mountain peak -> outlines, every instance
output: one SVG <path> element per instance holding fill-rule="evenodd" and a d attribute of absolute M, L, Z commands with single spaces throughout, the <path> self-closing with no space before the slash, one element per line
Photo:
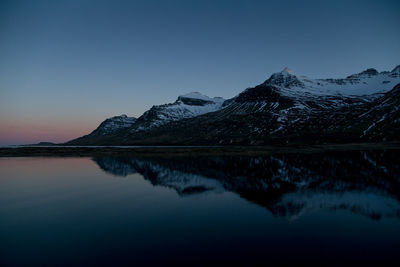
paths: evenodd
<path fill-rule="evenodd" d="M 373 68 L 369 68 L 364 71 L 359 74 L 363 74 L 372 75 L 377 75 L 378 73 L 379 72 L 375 69 Z"/>
<path fill-rule="evenodd" d="M 271 75 L 269 79 L 264 82 L 264 85 L 269 84 L 284 87 L 304 87 L 304 84 L 300 81 L 298 76 L 296 75 L 294 71 L 287 67 L 286 67 L 280 72 L 278 72 Z"/>
<path fill-rule="evenodd" d="M 379 74 L 379 73 L 376 69 L 372 68 L 369 68 L 359 73 L 350 75 L 351 76 L 345 77 L 348 79 L 359 79 L 361 77 L 369 77 L 374 76 Z"/>
<path fill-rule="evenodd" d="M 212 101 L 212 99 L 211 98 L 196 91 L 194 92 L 190 92 L 190 93 L 183 95 L 181 95 L 178 97 L 185 98 L 198 99 L 208 101 Z"/>
<path fill-rule="evenodd" d="M 279 73 L 285 74 L 296 75 L 296 74 L 293 70 L 288 67 L 286 67 Z"/>
<path fill-rule="evenodd" d="M 400 73 L 400 65 L 399 65 L 395 67 L 391 72 L 394 73 Z"/>

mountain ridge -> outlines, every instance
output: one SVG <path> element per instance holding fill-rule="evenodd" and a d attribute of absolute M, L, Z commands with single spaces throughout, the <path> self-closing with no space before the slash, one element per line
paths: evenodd
<path fill-rule="evenodd" d="M 295 142 L 303 143 L 384 141 L 391 140 L 398 140 L 400 135 L 400 115 L 398 111 L 400 95 L 400 64 L 391 71 L 380 72 L 371 68 L 342 79 L 312 79 L 299 75 L 286 67 L 283 71 L 273 74 L 264 82 L 254 87 L 246 89 L 236 96 L 227 100 L 217 97 L 211 98 L 195 92 L 179 96 L 175 102 L 162 105 L 154 106 L 137 119 L 129 126 L 98 138 L 78 138 L 66 143 L 68 145 L 165 145 L 229 145 L 233 144 L 258 145 L 273 143 L 285 144 Z"/>

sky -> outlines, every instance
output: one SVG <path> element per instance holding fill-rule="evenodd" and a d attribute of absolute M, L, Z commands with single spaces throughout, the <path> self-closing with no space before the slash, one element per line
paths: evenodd
<path fill-rule="evenodd" d="M 303 0 L 251 1 L 221 1 L 217 0 L 185 1 L 121 1 L 116 0 L 44 1 L 0 0 L 0 145 L 36 143 L 41 141 L 62 142 L 87 134 L 106 118 L 122 114 L 138 117 L 153 105 L 174 102 L 179 95 L 194 91 L 198 91 L 209 96 L 233 97 L 245 89 L 263 82 L 273 73 L 280 71 L 287 66 L 297 73 L 314 78 L 341 78 L 373 66 L 379 71 L 391 70 L 400 63 L 400 0 L 324 1 Z"/>

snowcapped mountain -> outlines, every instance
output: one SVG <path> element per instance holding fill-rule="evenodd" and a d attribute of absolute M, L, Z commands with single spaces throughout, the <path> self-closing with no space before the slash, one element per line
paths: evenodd
<path fill-rule="evenodd" d="M 99 127 L 90 134 L 73 140 L 66 143 L 69 145 L 81 145 L 92 144 L 115 143 L 116 134 L 120 134 L 118 139 L 121 143 L 130 135 L 137 133 L 146 133 L 151 130 L 169 123 L 184 119 L 191 118 L 207 113 L 217 111 L 222 108 L 225 99 L 218 97 L 211 98 L 198 92 L 192 92 L 187 94 L 179 96 L 175 102 L 167 104 L 154 106 L 137 119 L 123 115 L 110 118 L 101 123 Z"/>
<path fill-rule="evenodd" d="M 142 131 L 146 131 L 156 127 L 158 127 L 172 121 L 176 121 L 187 118 L 191 118 L 203 114 L 220 110 L 225 99 L 218 97 L 211 98 L 196 92 L 191 93 L 179 96 L 174 103 L 154 106 L 139 117 L 136 123 L 131 127 L 130 132 L 132 133 Z"/>
<path fill-rule="evenodd" d="M 105 135 L 112 134 L 122 129 L 128 128 L 132 126 L 136 120 L 136 118 L 132 117 L 128 117 L 127 115 L 123 114 L 123 115 L 111 117 L 102 122 L 90 135 L 97 135 L 95 136 L 101 135 Z"/>
<path fill-rule="evenodd" d="M 136 122 L 136 118 L 132 117 L 128 117 L 127 115 L 123 114 L 124 115 L 116 116 L 112 117 L 105 120 L 93 131 L 89 134 L 78 138 L 71 141 L 77 144 L 85 144 L 89 143 L 91 144 L 99 140 L 103 140 L 112 136 L 113 136 L 119 132 L 129 128 Z"/>
<path fill-rule="evenodd" d="M 156 106 L 147 111 L 132 124 L 117 132 L 93 139 L 76 139 L 66 144 L 85 145 L 91 144 L 138 145 L 211 145 L 244 144 L 259 145 L 277 143 L 356 142 L 400 140 L 400 118 L 399 105 L 400 93 L 396 85 L 400 84 L 400 65 L 390 71 L 379 72 L 374 69 L 369 69 L 342 79 L 312 79 L 299 75 L 287 68 L 280 72 L 272 74 L 269 79 L 257 86 L 245 90 L 232 99 L 210 98 L 196 92 L 179 96 L 174 103 Z"/>
<path fill-rule="evenodd" d="M 396 84 L 400 83 L 400 64 L 390 72 L 387 71 L 379 72 L 375 69 L 371 68 L 357 74 L 351 75 L 343 79 L 311 79 L 305 76 L 298 75 L 287 67 L 283 71 L 270 75 L 272 76 L 263 83 L 266 85 L 274 85 L 280 88 L 282 93 L 289 96 L 349 96 L 372 96 L 375 94 L 382 94 L 392 89 Z"/>

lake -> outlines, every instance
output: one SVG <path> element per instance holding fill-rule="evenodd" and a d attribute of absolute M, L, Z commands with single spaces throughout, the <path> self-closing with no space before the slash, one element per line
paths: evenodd
<path fill-rule="evenodd" d="M 306 263 L 318 265 L 356 264 L 399 265 L 400 241 L 400 150 L 378 150 L 374 151 L 347 151 L 323 153 L 289 153 L 254 156 L 166 155 L 135 157 L 30 157 L 0 158 L 0 266 L 31 266 L 40 265 L 57 266 L 108 265 L 218 265 L 289 264 Z"/>

